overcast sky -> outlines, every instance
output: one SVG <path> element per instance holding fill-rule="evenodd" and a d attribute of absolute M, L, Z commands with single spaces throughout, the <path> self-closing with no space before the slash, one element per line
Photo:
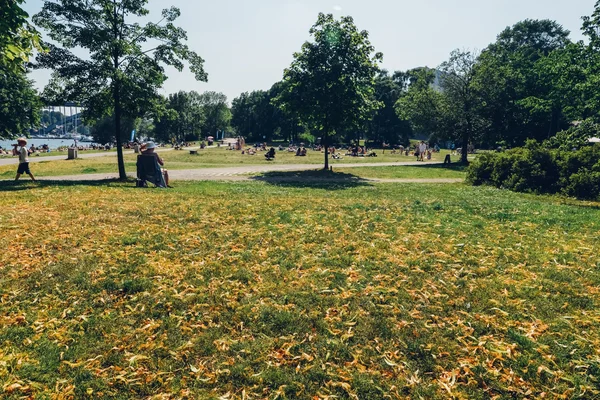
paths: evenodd
<path fill-rule="evenodd" d="M 319 12 L 332 13 L 337 16 L 351 15 L 359 29 L 369 31 L 372 44 L 385 55 L 383 67 L 391 71 L 424 66 L 435 67 L 445 61 L 454 48 L 483 50 L 503 29 L 525 19 L 554 19 L 570 31 L 572 40 L 580 40 L 581 16 L 592 14 L 595 0 L 349 0 L 217 0 L 210 1 L 192 0 L 150 0 L 151 19 L 157 22 L 161 10 L 173 5 L 181 8 L 182 16 L 176 22 L 187 31 L 190 47 L 206 60 L 205 69 L 209 75 L 208 83 L 196 82 L 190 72 L 168 71 L 169 78 L 163 89 L 164 95 L 181 90 L 216 91 L 225 93 L 230 101 L 242 92 L 268 88 L 282 78 L 283 70 L 292 62 L 292 56 L 309 37 L 309 30 L 316 20 Z M 25 9 L 32 15 L 41 9 L 43 0 L 26 0 Z M 38 71 L 31 74 L 40 89 L 47 83 L 49 72 Z"/>

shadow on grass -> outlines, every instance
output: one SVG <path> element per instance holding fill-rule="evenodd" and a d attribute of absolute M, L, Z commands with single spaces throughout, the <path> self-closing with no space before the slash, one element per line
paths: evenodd
<path fill-rule="evenodd" d="M 412 165 L 411 166 L 411 167 L 418 168 L 440 170 L 447 170 L 461 172 L 465 172 L 468 166 L 468 165 L 463 164 L 459 163 L 454 163 L 447 165 L 445 165 L 441 163 L 436 163 L 434 164 Z"/>
<path fill-rule="evenodd" d="M 369 181 L 354 175 L 346 173 L 327 171 L 329 170 L 309 170 L 305 171 L 286 171 L 268 172 L 251 178 L 251 180 L 265 182 L 272 185 L 292 187 L 299 187 L 303 188 L 310 187 L 320 188 L 332 190 L 342 190 L 356 187 L 367 186 L 372 186 Z"/>
<path fill-rule="evenodd" d="M 106 187 L 117 186 L 127 188 L 135 188 L 135 179 L 129 179 L 125 181 L 121 181 L 117 179 L 89 180 L 75 180 L 71 181 L 63 180 L 37 180 L 35 183 L 27 178 L 23 178 L 19 181 L 9 180 L 0 181 L 0 192 L 5 191 L 16 191 L 29 190 L 37 188 L 56 187 L 90 186 L 95 187 Z"/>

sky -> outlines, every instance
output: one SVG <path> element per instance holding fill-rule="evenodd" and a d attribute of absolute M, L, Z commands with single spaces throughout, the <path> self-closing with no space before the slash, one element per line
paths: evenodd
<path fill-rule="evenodd" d="M 212 1 L 190 0 L 149 0 L 149 21 L 157 22 L 160 18 L 160 11 L 171 6 L 180 7 L 181 17 L 175 22 L 188 32 L 188 45 L 205 60 L 205 69 L 209 76 L 208 83 L 197 82 L 189 71 L 166 70 L 169 78 L 161 91 L 164 95 L 184 90 L 224 92 L 230 101 L 245 91 L 266 90 L 283 77 L 283 71 L 293 61 L 293 53 L 299 51 L 303 43 L 310 39 L 309 29 L 316 21 L 319 12 L 331 13 L 337 16 L 352 16 L 358 29 L 370 31 L 370 40 L 376 50 L 384 54 L 383 68 L 393 71 L 425 66 L 436 67 L 447 59 L 453 49 L 482 50 L 494 41 L 503 29 L 525 19 L 553 19 L 571 32 L 572 41 L 581 40 L 581 16 L 592 14 L 596 0 L 340 0 L 220 0 Z M 30 75 L 40 90 L 46 84 L 50 75 L 50 71 L 35 71 Z M 23 7 L 31 16 L 42 9 L 43 0 L 27 0 Z"/>

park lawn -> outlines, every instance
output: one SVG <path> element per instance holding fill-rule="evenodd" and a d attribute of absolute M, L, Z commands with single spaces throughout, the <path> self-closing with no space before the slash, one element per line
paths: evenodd
<path fill-rule="evenodd" d="M 466 166 L 458 164 L 448 167 L 438 164 L 431 165 L 426 163 L 421 166 L 391 166 L 371 167 L 335 168 L 336 172 L 351 174 L 363 178 L 399 179 L 448 179 L 465 178 L 466 174 Z"/>
<path fill-rule="evenodd" d="M 348 181 L 344 184 L 190 183 L 181 183 L 173 190 L 137 189 L 128 184 L 0 183 L 0 300 L 0 386 L 4 398 L 210 398 L 387 399 L 598 398 L 600 394 L 600 244 L 600 205 L 461 185 L 423 185 L 381 184 Z"/>
<path fill-rule="evenodd" d="M 31 172 L 37 177 L 52 176 L 77 175 L 101 173 L 118 173 L 117 161 L 116 157 L 107 156 L 103 157 L 87 158 L 85 159 L 81 158 L 74 160 L 60 160 L 33 162 L 30 163 Z M 0 179 L 9 179 L 14 177 L 17 169 L 18 164 L 10 165 L 0 166 Z M 134 156 L 130 155 L 125 157 L 126 169 L 130 172 L 135 173 L 136 169 Z M 23 179 L 29 179 L 26 175 Z"/>
<path fill-rule="evenodd" d="M 243 155 L 239 152 L 226 150 L 225 147 L 200 150 L 198 155 L 191 155 L 188 150 L 176 151 L 163 151 L 159 153 L 164 160 L 167 169 L 172 170 L 212 168 L 248 165 L 286 164 L 307 164 L 322 165 L 324 161 L 322 152 L 309 151 L 307 157 L 295 157 L 294 153 L 278 152 L 276 159 L 269 162 L 264 159 L 264 152 L 253 156 Z M 116 157 L 98 157 L 94 158 L 70 160 L 46 161 L 31 163 L 31 170 L 34 175 L 39 177 L 106 173 L 118 173 Z M 414 162 L 416 158 L 392 154 L 387 150 L 385 155 L 381 155 L 377 157 L 345 157 L 341 160 L 330 160 L 330 164 L 334 167 L 338 164 L 357 164 L 395 162 Z M 130 150 L 125 150 L 125 168 L 130 173 L 135 174 L 136 168 L 136 155 Z M 12 164 L 7 166 L 0 166 L 0 179 L 11 179 L 15 174 L 17 166 Z M 431 163 L 442 161 L 446 153 L 438 153 L 433 156 Z M 459 157 L 455 156 L 452 161 L 458 161 Z"/>
<path fill-rule="evenodd" d="M 190 155 L 188 150 L 167 152 L 161 153 L 166 163 L 203 164 L 225 165 L 236 164 L 265 164 L 264 152 L 259 152 L 255 155 L 241 154 L 241 151 L 229 151 L 225 147 L 215 148 L 200 149 L 198 155 Z M 384 155 L 380 149 L 375 149 L 376 157 L 357 157 L 345 156 L 346 150 L 337 150 L 344 157 L 340 160 L 330 159 L 330 164 L 365 163 L 406 162 L 416 162 L 416 157 L 397 154 L 391 154 L 391 150 L 386 150 Z M 306 157 L 296 157 L 294 152 L 281 151 L 277 151 L 275 159 L 269 162 L 275 164 L 324 164 L 324 153 L 308 149 Z M 432 162 L 440 162 L 444 161 L 445 155 L 450 153 L 447 151 L 432 154 Z M 461 157 L 457 155 L 452 158 L 457 162 Z"/>

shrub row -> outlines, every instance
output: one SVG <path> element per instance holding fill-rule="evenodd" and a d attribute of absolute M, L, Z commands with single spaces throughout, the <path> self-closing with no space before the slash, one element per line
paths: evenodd
<path fill-rule="evenodd" d="M 467 168 L 467 182 L 476 185 L 490 185 L 519 192 L 544 193 L 560 193 L 581 199 L 588 199 L 595 200 L 600 198 L 600 145 L 587 146 L 577 150 L 568 151 L 557 149 L 548 149 L 534 141 L 530 141 L 522 148 L 517 148 L 501 153 L 483 153 Z"/>

